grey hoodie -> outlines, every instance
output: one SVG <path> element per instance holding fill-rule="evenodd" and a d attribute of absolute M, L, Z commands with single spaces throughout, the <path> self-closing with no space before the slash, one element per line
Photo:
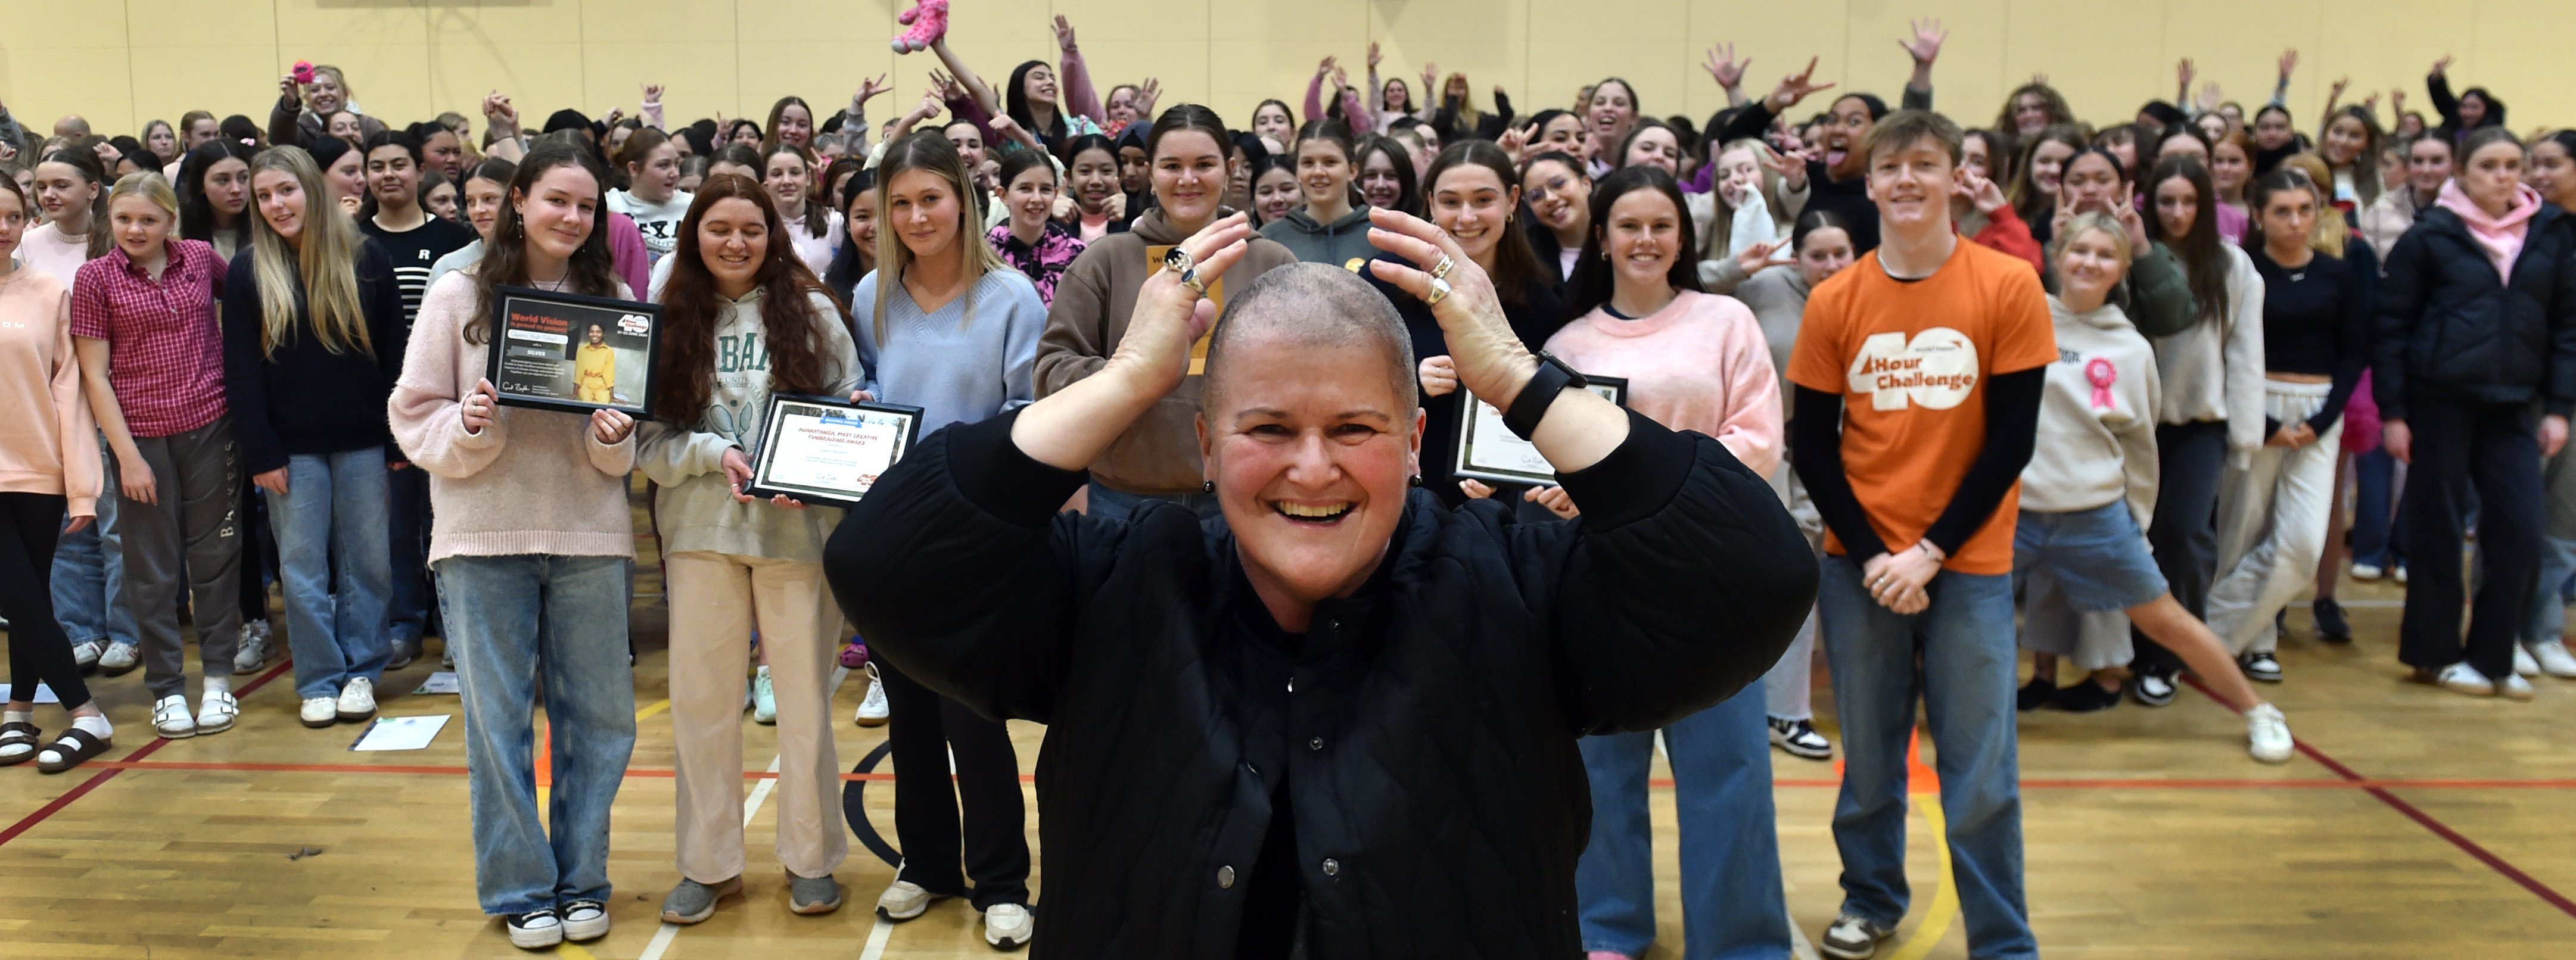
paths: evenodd
<path fill-rule="evenodd" d="M 1367 240 L 1370 207 L 1356 204 L 1349 213 L 1329 224 L 1319 224 L 1302 208 L 1293 210 L 1286 216 L 1263 227 L 1261 235 L 1287 247 L 1299 261 L 1335 264 L 1357 271 L 1357 266 L 1378 255 L 1378 250 Z"/>
<path fill-rule="evenodd" d="M 2142 529 L 2150 523 L 2157 493 L 2158 463 L 2155 430 L 2161 392 L 2155 353 L 2118 306 L 2109 304 L 2081 314 L 2072 313 L 2055 294 L 2048 297 L 2060 359 L 2048 366 L 2033 455 L 2022 476 L 2020 505 L 2023 510 L 2054 513 L 2094 509 L 2123 498 Z"/>

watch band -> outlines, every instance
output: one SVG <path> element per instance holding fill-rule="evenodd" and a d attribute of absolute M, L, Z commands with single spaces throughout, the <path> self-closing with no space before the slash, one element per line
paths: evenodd
<path fill-rule="evenodd" d="M 1524 440 L 1531 438 L 1547 411 L 1564 389 L 1569 387 L 1582 388 L 1588 383 L 1582 375 L 1551 354 L 1543 351 L 1536 354 L 1540 367 L 1518 394 L 1503 416 L 1505 427 Z"/>

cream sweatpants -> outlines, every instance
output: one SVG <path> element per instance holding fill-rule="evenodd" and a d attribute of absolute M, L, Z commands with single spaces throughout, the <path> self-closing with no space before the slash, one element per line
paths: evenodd
<path fill-rule="evenodd" d="M 819 564 L 693 551 L 665 557 L 670 601 L 670 692 L 676 756 L 676 861 L 686 878 L 712 885 L 740 875 L 745 868 L 743 739 L 746 645 L 755 628 L 766 647 L 778 709 L 779 776 L 776 792 L 776 854 L 789 873 L 808 878 L 831 874 L 847 856 L 849 837 L 842 810 L 840 772 L 831 727 L 830 679 L 841 617 Z"/>
<path fill-rule="evenodd" d="M 2309 444 L 2296 449 L 2268 444 L 2257 451 L 2247 469 L 2229 469 L 2221 485 L 2218 506 L 2218 575 L 2207 598 L 2207 623 L 2234 654 L 2271 651 L 2278 645 L 2274 616 L 2313 583 L 2326 532 L 2342 426 L 2340 419 Z M 2266 381 L 2266 416 L 2284 425 L 2304 421 L 2321 408 L 2332 385 Z"/>

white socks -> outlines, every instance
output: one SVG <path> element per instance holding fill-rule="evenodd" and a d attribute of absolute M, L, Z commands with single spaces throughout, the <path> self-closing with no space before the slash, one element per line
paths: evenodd
<path fill-rule="evenodd" d="M 209 695 L 219 693 L 230 694 L 230 677 L 216 677 L 210 676 L 203 679 L 203 693 Z"/>
<path fill-rule="evenodd" d="M 17 723 L 22 722 L 33 723 L 33 713 L 29 711 L 19 711 L 9 710 L 0 712 L 0 723 Z"/>
<path fill-rule="evenodd" d="M 103 714 L 89 714 L 87 715 L 75 715 L 72 719 L 72 726 L 101 739 L 113 739 L 113 726 Z"/>

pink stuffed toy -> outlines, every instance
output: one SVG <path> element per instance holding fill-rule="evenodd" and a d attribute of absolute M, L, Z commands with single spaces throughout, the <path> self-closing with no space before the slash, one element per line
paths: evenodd
<path fill-rule="evenodd" d="M 924 50 L 943 38 L 948 26 L 949 0 L 917 0 L 916 5 L 899 15 L 898 22 L 909 25 L 908 30 L 892 42 L 892 48 L 898 55 Z"/>

